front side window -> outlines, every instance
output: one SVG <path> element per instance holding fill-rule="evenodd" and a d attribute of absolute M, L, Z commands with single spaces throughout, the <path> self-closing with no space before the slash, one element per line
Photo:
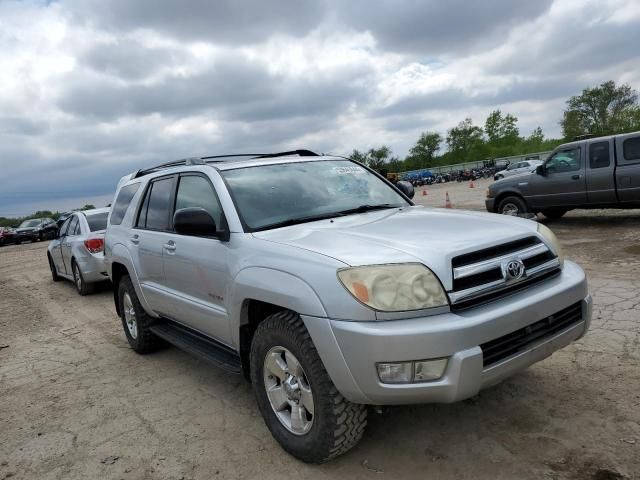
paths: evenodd
<path fill-rule="evenodd" d="M 68 230 L 68 227 L 73 217 L 68 217 L 63 223 L 59 231 L 59 236 L 62 237 L 66 235 Z"/>
<path fill-rule="evenodd" d="M 110 224 L 115 225 L 120 225 L 132 200 L 140 185 L 140 183 L 134 183 L 121 188 L 119 193 L 113 206 L 110 220 Z"/>
<path fill-rule="evenodd" d="M 388 184 L 365 168 L 349 160 L 332 160 L 281 164 L 239 168 L 220 172 L 226 181 L 239 213 L 246 227 L 251 231 L 261 230 L 325 218 L 380 209 L 408 206 L 406 199 Z"/>
<path fill-rule="evenodd" d="M 174 179 L 172 177 L 154 181 L 150 187 L 148 194 L 148 204 L 146 212 L 146 220 L 144 228 L 155 230 L 168 230 L 170 225 L 169 218 Z"/>
<path fill-rule="evenodd" d="M 545 165 L 546 170 L 550 173 L 568 172 L 581 170 L 581 158 L 580 160 L 581 150 L 580 146 L 575 148 L 559 151 L 552 155 Z"/>
<path fill-rule="evenodd" d="M 78 220 L 76 216 L 74 215 L 71 220 L 67 231 L 67 235 L 70 236 L 76 235 L 76 228 L 78 225 Z"/>
<path fill-rule="evenodd" d="M 211 185 L 206 178 L 196 175 L 187 175 L 180 178 L 176 196 L 176 204 L 175 209 L 176 211 L 184 208 L 199 207 L 207 211 L 211 215 L 218 229 L 222 226 L 222 211 Z"/>
<path fill-rule="evenodd" d="M 608 167 L 610 164 L 610 153 L 609 144 L 608 140 L 603 142 L 599 142 L 593 143 L 589 146 L 589 164 L 591 169 L 594 169 Z"/>

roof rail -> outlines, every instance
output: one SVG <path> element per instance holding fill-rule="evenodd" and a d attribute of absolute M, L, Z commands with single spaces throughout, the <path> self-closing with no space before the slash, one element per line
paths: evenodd
<path fill-rule="evenodd" d="M 595 136 L 594 134 L 590 133 L 586 134 L 578 135 L 574 137 L 574 141 L 586 140 L 587 139 L 594 138 Z"/>
<path fill-rule="evenodd" d="M 147 169 L 139 170 L 132 175 L 131 178 L 137 178 L 164 169 L 180 166 L 203 165 L 212 162 L 221 162 L 228 158 L 246 157 L 260 159 L 272 158 L 284 156 L 298 155 L 301 156 L 319 156 L 317 153 L 304 149 L 290 151 L 264 154 L 235 154 L 219 155 L 200 157 L 191 157 L 164 163 Z"/>

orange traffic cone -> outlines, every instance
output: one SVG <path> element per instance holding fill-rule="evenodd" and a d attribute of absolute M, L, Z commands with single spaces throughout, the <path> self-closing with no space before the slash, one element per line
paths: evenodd
<path fill-rule="evenodd" d="M 469 188 L 475 188 L 473 181 L 474 180 L 471 180 L 469 186 Z"/>
<path fill-rule="evenodd" d="M 422 196 L 427 196 L 428 194 L 426 189 L 422 191 Z"/>
<path fill-rule="evenodd" d="M 453 208 L 453 206 L 450 199 L 448 192 L 446 192 L 445 208 Z"/>

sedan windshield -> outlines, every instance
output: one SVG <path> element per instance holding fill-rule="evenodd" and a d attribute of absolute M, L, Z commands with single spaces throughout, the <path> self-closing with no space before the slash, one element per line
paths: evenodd
<path fill-rule="evenodd" d="M 408 202 L 384 181 L 360 165 L 347 160 L 333 160 L 269 165 L 240 168 L 220 172 L 226 180 L 240 215 L 247 228 L 252 231 L 263 230 L 355 213 L 363 213 L 367 211 L 407 206 Z"/>
<path fill-rule="evenodd" d="M 20 228 L 26 228 L 39 226 L 38 225 L 42 222 L 38 219 L 33 219 L 31 220 L 26 220 L 20 224 Z"/>

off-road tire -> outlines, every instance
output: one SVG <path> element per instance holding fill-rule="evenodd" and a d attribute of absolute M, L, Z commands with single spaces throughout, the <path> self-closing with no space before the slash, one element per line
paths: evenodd
<path fill-rule="evenodd" d="M 125 275 L 120 280 L 118 284 L 118 295 L 119 309 L 125 335 L 129 343 L 133 350 L 140 354 L 150 353 L 158 350 L 167 345 L 161 339 L 151 332 L 150 326 L 154 323 L 155 319 L 146 313 L 138 298 L 131 280 L 129 276 Z M 125 292 L 129 294 L 135 314 L 137 325 L 137 338 L 132 338 L 126 323 L 123 301 Z"/>
<path fill-rule="evenodd" d="M 81 271 L 76 262 L 73 258 L 71 263 L 72 269 L 73 283 L 79 295 L 85 296 L 93 292 L 94 288 L 94 285 L 85 281 Z"/>
<path fill-rule="evenodd" d="M 530 210 L 525 201 L 521 198 L 517 196 L 508 196 L 500 201 L 498 208 L 498 213 L 502 214 L 509 215 L 509 213 L 505 213 L 505 210 L 512 206 L 516 208 L 515 216 L 519 216 L 525 214 L 530 213 Z"/>
<path fill-rule="evenodd" d="M 541 212 L 547 219 L 551 220 L 555 220 L 560 218 L 566 214 L 568 210 L 561 208 L 555 208 L 557 209 L 552 209 L 542 210 Z"/>
<path fill-rule="evenodd" d="M 281 311 L 270 316 L 260 323 L 252 340 L 250 360 L 251 379 L 259 409 L 267 426 L 282 448 L 295 457 L 305 462 L 319 464 L 335 458 L 353 448 L 362 438 L 367 422 L 367 410 L 365 405 L 351 403 L 340 394 L 331 380 L 299 315 L 290 311 Z M 273 411 L 265 390 L 263 367 L 267 351 L 276 346 L 282 346 L 294 354 L 303 368 L 313 393 L 314 405 L 314 414 L 313 423 L 309 431 L 302 435 L 295 435 L 284 427 Z"/>
<path fill-rule="evenodd" d="M 50 268 L 53 283 L 54 282 L 58 282 L 60 279 L 59 275 L 57 274 L 57 270 L 53 261 L 50 255 L 48 253 L 47 256 Z"/>

